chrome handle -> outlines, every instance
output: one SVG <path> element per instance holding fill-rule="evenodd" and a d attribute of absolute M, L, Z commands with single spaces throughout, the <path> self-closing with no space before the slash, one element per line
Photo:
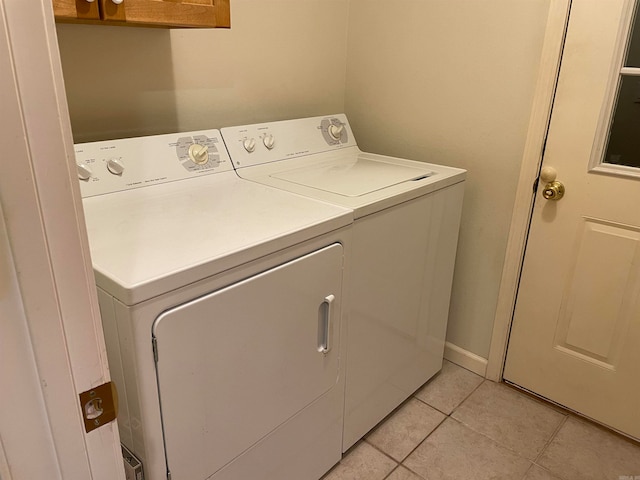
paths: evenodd
<path fill-rule="evenodd" d="M 333 313 L 333 308 L 335 296 L 332 294 L 325 297 L 321 305 L 318 326 L 318 352 L 325 354 L 329 352 L 331 348 L 330 342 L 331 326 L 331 320 Z"/>

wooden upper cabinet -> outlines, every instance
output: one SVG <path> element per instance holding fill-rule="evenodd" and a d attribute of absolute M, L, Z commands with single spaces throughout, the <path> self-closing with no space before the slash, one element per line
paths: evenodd
<path fill-rule="evenodd" d="M 124 0 L 120 3 L 116 3 L 112 0 L 99 0 L 102 13 L 102 19 L 106 21 L 115 21 L 131 23 L 189 27 L 230 27 L 229 0 Z"/>
<path fill-rule="evenodd" d="M 95 23 L 90 20 L 96 18 L 98 23 L 106 24 L 177 27 L 230 28 L 230 11 L 229 0 L 95 0 L 91 2 L 84 0 L 53 0 L 56 19 L 63 21 L 73 21 Z M 76 13 L 80 8 L 86 9 L 85 4 L 90 5 L 97 13 L 96 17 L 81 16 Z"/>
<path fill-rule="evenodd" d="M 53 6 L 56 19 L 73 21 L 71 20 L 99 20 L 100 18 L 99 6 L 97 1 L 77 0 L 53 0 Z"/>

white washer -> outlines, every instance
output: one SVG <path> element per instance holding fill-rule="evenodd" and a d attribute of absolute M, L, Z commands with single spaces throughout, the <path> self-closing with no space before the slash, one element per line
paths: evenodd
<path fill-rule="evenodd" d="M 84 207 L 112 376 L 120 393 L 119 425 L 122 443 L 143 461 L 146 480 L 187 480 L 301 479 L 316 480 L 341 458 L 344 382 L 343 271 L 348 250 L 352 211 L 239 179 L 234 171 L 217 129 L 75 145 Z"/>
<path fill-rule="evenodd" d="M 345 115 L 338 115 L 234 127 L 220 129 L 236 171 L 242 178 L 354 209 L 353 251 L 348 288 L 350 292 L 347 344 L 347 375 L 344 438 L 343 447 L 345 451 L 425 382 L 441 369 L 455 256 L 463 196 L 465 170 L 366 153 L 359 150 Z"/>

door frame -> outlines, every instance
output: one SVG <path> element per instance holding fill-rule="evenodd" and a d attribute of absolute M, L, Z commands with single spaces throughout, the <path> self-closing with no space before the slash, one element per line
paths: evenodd
<path fill-rule="evenodd" d="M 0 0 L 0 100 L 3 107 L 0 134 L 4 162 L 0 183 L 0 373 L 3 385 L 3 407 L 0 411 L 0 476 L 4 479 L 34 478 L 111 480 L 125 478 L 117 425 L 113 421 L 89 433 L 85 432 L 79 393 L 107 382 L 110 378 L 75 164 L 74 151 L 51 0 Z"/>
<path fill-rule="evenodd" d="M 545 143 L 548 132 L 570 12 L 571 0 L 551 0 L 534 96 L 515 199 L 498 297 L 488 361 L 485 377 L 494 381 L 502 381 L 510 330 L 516 303 L 516 299 L 536 192 L 535 188 L 543 159 Z"/>

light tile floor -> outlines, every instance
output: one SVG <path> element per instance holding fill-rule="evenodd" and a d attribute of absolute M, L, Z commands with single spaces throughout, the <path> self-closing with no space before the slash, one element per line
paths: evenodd
<path fill-rule="evenodd" d="M 442 371 L 410 398 L 347 453 L 340 463 L 324 476 L 323 480 L 607 480 L 640 480 L 640 446 L 551 405 L 537 400 L 506 385 L 490 382 L 452 363 L 445 361 Z"/>

